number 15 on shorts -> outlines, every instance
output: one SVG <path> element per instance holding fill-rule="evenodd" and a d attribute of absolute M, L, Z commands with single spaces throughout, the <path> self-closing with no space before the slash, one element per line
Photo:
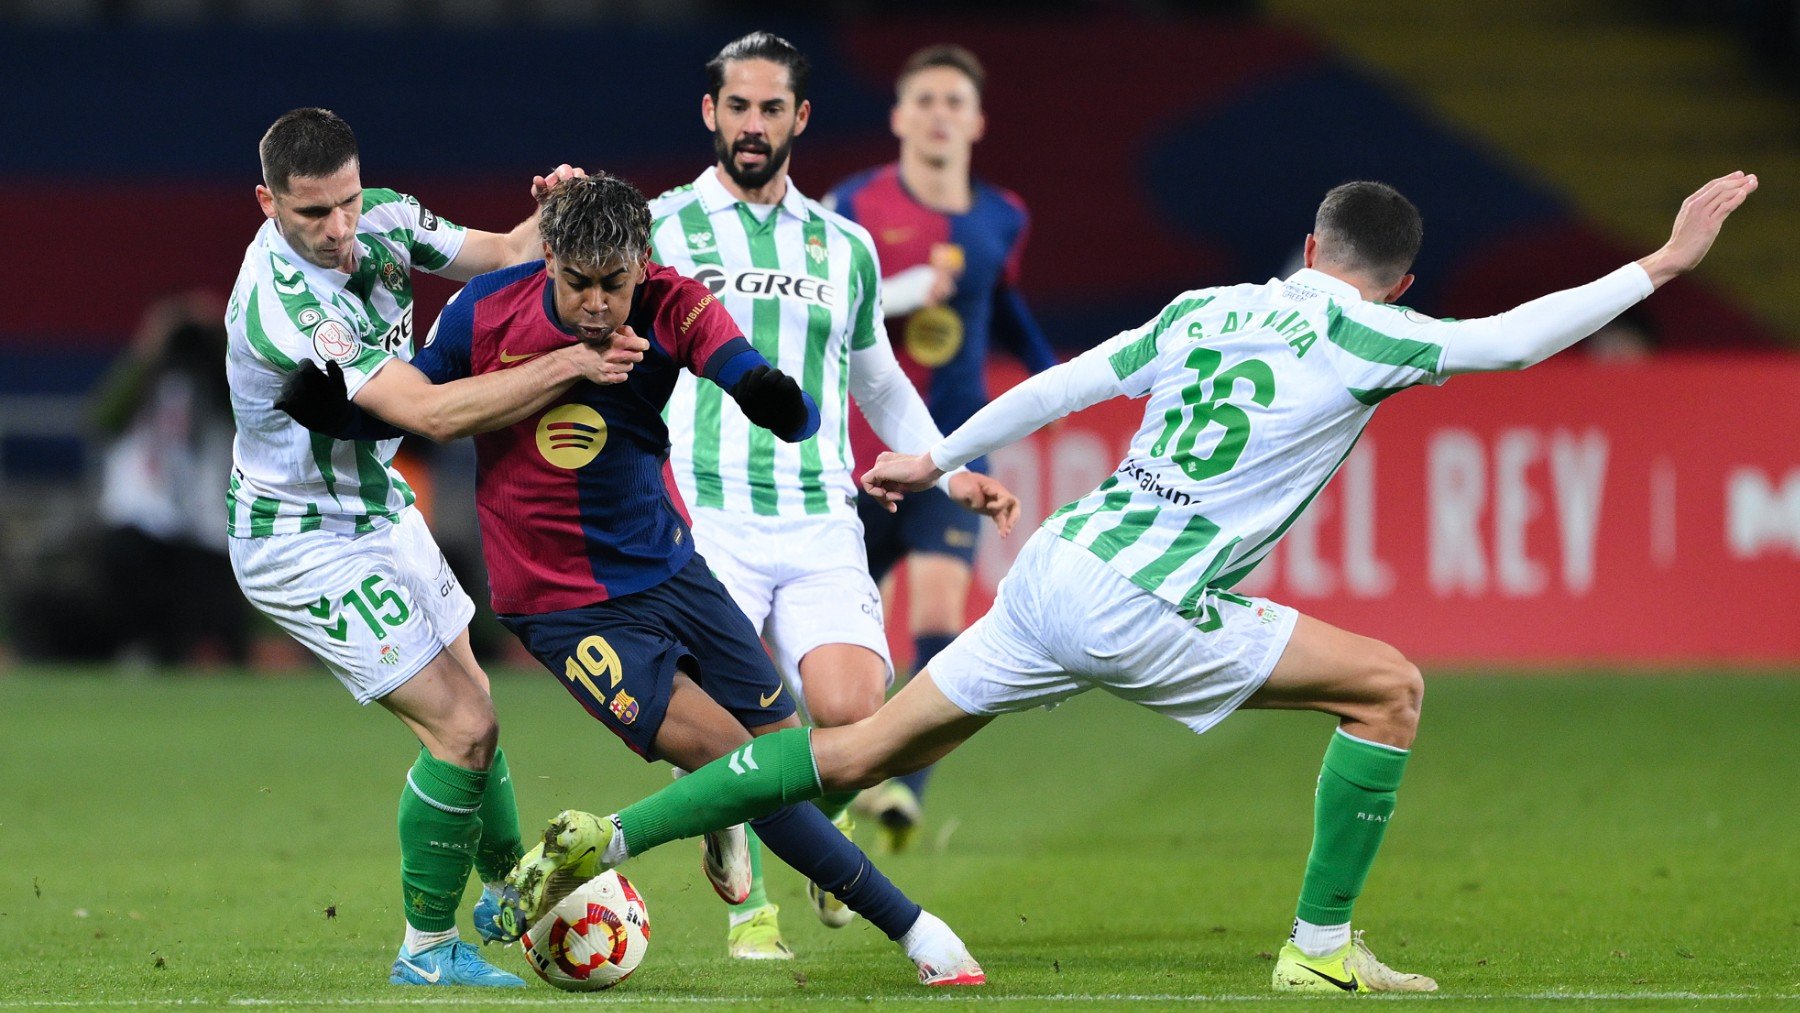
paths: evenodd
<path fill-rule="evenodd" d="M 383 577 L 372 573 L 357 587 L 335 600 L 325 595 L 306 607 L 315 621 L 331 639 L 340 642 L 348 642 L 352 614 L 365 625 L 377 640 L 386 640 L 387 628 L 402 626 L 410 617 L 412 612 L 398 593 L 390 587 L 383 587 Z"/>

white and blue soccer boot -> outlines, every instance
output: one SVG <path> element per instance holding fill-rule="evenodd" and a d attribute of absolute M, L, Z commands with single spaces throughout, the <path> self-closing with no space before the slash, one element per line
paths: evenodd
<path fill-rule="evenodd" d="M 479 899 L 472 912 L 475 928 L 484 943 L 509 943 L 520 938 L 526 928 L 525 913 L 516 890 L 502 883 L 498 888 L 491 885 L 485 886 Z"/>
<path fill-rule="evenodd" d="M 390 971 L 390 983 L 398 985 L 449 985 L 512 988 L 524 988 L 526 983 L 517 976 L 494 967 L 481 957 L 476 947 L 459 939 L 415 955 L 409 953 L 402 947 Z"/>

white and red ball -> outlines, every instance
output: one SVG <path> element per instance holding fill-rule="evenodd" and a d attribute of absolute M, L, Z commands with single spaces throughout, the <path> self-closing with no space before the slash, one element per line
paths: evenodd
<path fill-rule="evenodd" d="M 651 933 L 647 908 L 634 886 L 614 870 L 593 878 L 560 900 L 524 934 L 521 943 L 530 965 L 547 983 L 566 991 L 597 991 L 612 987 L 631 975 L 643 960 Z"/>

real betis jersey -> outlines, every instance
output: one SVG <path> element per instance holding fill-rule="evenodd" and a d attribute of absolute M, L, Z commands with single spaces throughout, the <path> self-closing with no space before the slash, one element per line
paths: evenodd
<path fill-rule="evenodd" d="M 871 346 L 881 325 L 879 279 L 873 244 L 864 229 L 800 194 L 791 181 L 780 205 L 755 209 L 736 200 L 709 168 L 694 182 L 652 200 L 654 259 L 702 283 L 721 301 L 758 351 L 810 393 L 822 413 L 818 435 L 795 445 L 782 442 L 766 430 L 750 424 L 736 404 L 714 385 L 682 375 L 665 412 L 671 435 L 671 465 L 678 486 L 688 506 L 767 515 L 794 516 L 855 513 L 847 421 L 850 350 Z"/>
<path fill-rule="evenodd" d="M 466 231 L 426 211 L 413 197 L 382 189 L 365 189 L 356 237 L 359 249 L 355 270 L 349 274 L 310 264 L 293 251 L 272 220 L 266 221 L 247 250 L 227 308 L 227 371 L 237 428 L 228 493 L 228 535 L 256 537 L 322 529 L 354 533 L 373 529 L 413 502 L 415 496 L 391 462 L 400 440 L 342 441 L 312 433 L 273 406 L 285 374 L 304 360 L 339 362 L 351 397 L 391 358 L 411 359 L 413 328 L 412 270 L 442 271 L 459 253 Z"/>
<path fill-rule="evenodd" d="M 1111 339 L 1070 365 L 1109 372 L 1106 380 L 1128 397 L 1148 396 L 1143 423 L 1119 468 L 1093 492 L 1053 513 L 1043 526 L 1091 552 L 1142 588 L 1190 612 L 1208 588 L 1227 589 L 1252 571 L 1346 459 L 1379 401 L 1411 385 L 1443 382 L 1443 346 L 1428 339 L 1440 324 L 1407 309 L 1362 301 L 1353 287 L 1316 271 L 1304 270 L 1285 281 L 1186 292 L 1149 323 Z"/>

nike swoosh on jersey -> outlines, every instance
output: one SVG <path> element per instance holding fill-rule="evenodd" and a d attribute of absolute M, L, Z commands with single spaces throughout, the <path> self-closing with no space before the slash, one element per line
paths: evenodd
<path fill-rule="evenodd" d="M 882 238 L 885 243 L 892 244 L 902 243 L 912 238 L 917 230 L 911 227 L 885 228 L 882 233 Z"/>
<path fill-rule="evenodd" d="M 433 985 L 438 982 L 442 974 L 442 969 L 435 969 L 429 972 L 408 960 L 404 957 L 400 957 L 398 961 Z"/>
<path fill-rule="evenodd" d="M 510 364 L 526 360 L 542 353 L 538 352 L 527 353 L 516 355 L 510 355 L 502 349 L 499 355 L 499 361 L 503 364 Z"/>
<path fill-rule="evenodd" d="M 763 707 L 768 707 L 778 698 L 782 691 L 782 687 L 778 687 L 775 691 L 765 696 L 759 696 L 759 704 Z"/>
<path fill-rule="evenodd" d="M 1324 980 L 1346 991 L 1356 991 L 1358 984 L 1355 973 L 1351 972 L 1348 981 L 1339 980 L 1309 966 L 1303 964 L 1302 967 Z"/>

